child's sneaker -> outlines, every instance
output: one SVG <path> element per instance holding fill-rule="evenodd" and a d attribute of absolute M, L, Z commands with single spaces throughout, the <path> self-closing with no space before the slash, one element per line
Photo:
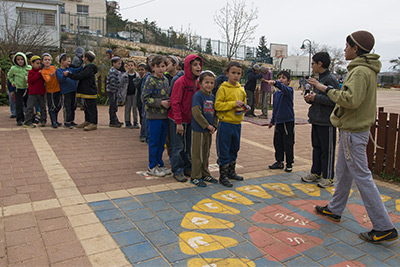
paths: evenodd
<path fill-rule="evenodd" d="M 206 182 L 217 184 L 218 182 L 218 180 L 211 176 L 209 176 L 201 178 Z"/>
<path fill-rule="evenodd" d="M 309 174 L 309 175 L 302 177 L 301 178 L 302 181 L 308 183 L 317 182 L 317 183 L 321 181 L 321 177 L 319 175 L 315 174 Z"/>
<path fill-rule="evenodd" d="M 135 129 L 139 129 L 140 128 L 138 124 L 136 123 L 134 123 L 133 128 Z"/>
<path fill-rule="evenodd" d="M 46 127 L 46 121 L 41 121 L 39 126 L 42 127 Z"/>
<path fill-rule="evenodd" d="M 322 188 L 325 188 L 330 187 L 334 185 L 333 180 L 334 179 L 321 179 L 320 182 L 317 183 L 317 187 L 318 186 Z"/>
<path fill-rule="evenodd" d="M 186 182 L 187 180 L 186 176 L 183 174 L 174 174 L 173 177 L 179 182 Z"/>
<path fill-rule="evenodd" d="M 157 167 L 159 166 L 156 166 L 151 169 L 150 168 L 147 170 L 147 174 L 154 176 L 160 177 L 164 177 L 166 175 L 162 170 Z"/>
<path fill-rule="evenodd" d="M 160 167 L 159 165 L 159 169 L 165 173 L 167 175 L 173 174 L 172 173 L 172 171 L 166 167 L 164 166 Z"/>
<path fill-rule="evenodd" d="M 95 124 L 90 124 L 85 127 L 84 128 L 85 131 L 90 131 L 97 130 L 97 125 Z"/>
<path fill-rule="evenodd" d="M 341 216 L 337 215 L 330 211 L 327 205 L 323 207 L 321 206 L 315 206 L 315 211 L 319 214 L 325 216 L 326 216 L 332 220 L 336 222 L 340 222 L 341 218 Z"/>
<path fill-rule="evenodd" d="M 372 230 L 368 232 L 364 232 L 359 234 L 359 237 L 364 240 L 368 242 L 375 243 L 379 243 L 383 241 L 392 241 L 398 239 L 398 233 L 396 229 L 394 227 L 393 229 L 385 231 L 380 231 Z"/>
<path fill-rule="evenodd" d="M 292 164 L 286 164 L 286 167 L 284 171 L 287 172 L 292 172 Z"/>
<path fill-rule="evenodd" d="M 269 165 L 269 169 L 283 169 L 284 167 L 284 166 L 283 162 L 282 162 L 276 161 L 278 162 L 273 163 L 275 164 Z"/>
<path fill-rule="evenodd" d="M 90 124 L 88 121 L 86 121 L 76 126 L 78 128 L 84 128 Z"/>
<path fill-rule="evenodd" d="M 75 127 L 79 125 L 74 122 L 72 122 L 70 123 L 72 127 Z"/>
<path fill-rule="evenodd" d="M 31 123 L 29 124 L 24 124 L 23 126 L 26 128 L 34 128 L 37 126 Z"/>
<path fill-rule="evenodd" d="M 199 187 L 205 187 L 207 186 L 205 182 L 204 183 L 203 179 L 196 179 L 198 178 L 194 179 L 192 178 L 190 182 L 195 185 Z"/>

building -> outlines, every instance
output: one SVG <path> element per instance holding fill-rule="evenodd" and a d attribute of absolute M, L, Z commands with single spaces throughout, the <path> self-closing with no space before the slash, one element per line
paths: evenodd
<path fill-rule="evenodd" d="M 106 23 L 106 16 L 107 12 L 106 7 L 106 0 L 62 0 L 63 4 L 61 10 L 61 23 L 62 31 L 66 32 L 75 33 L 79 32 L 86 33 L 92 35 L 103 35 L 107 32 Z"/>
<path fill-rule="evenodd" d="M 60 47 L 60 9 L 62 5 L 62 2 L 57 0 L 10 0 L 8 1 L 0 1 L 0 36 L 3 42 L 15 44 L 24 44 L 37 41 L 37 45 L 52 47 Z M 12 34 L 13 30 L 19 34 Z M 36 36 L 40 35 L 40 39 Z"/>
<path fill-rule="evenodd" d="M 281 69 L 288 70 L 290 70 L 292 76 L 308 76 L 309 74 L 309 56 L 288 56 L 287 58 L 283 59 L 282 64 L 280 59 L 274 59 L 274 65 L 276 69 L 279 69 L 279 66 L 281 64 Z"/>

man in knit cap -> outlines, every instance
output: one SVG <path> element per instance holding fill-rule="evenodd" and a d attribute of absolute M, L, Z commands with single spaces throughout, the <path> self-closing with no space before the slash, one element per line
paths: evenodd
<path fill-rule="evenodd" d="M 373 227 L 371 231 L 359 233 L 359 237 L 367 242 L 378 243 L 385 241 L 392 241 L 398 239 L 398 233 L 393 224 L 384 205 L 379 191 L 375 184 L 367 163 L 366 149 L 369 138 L 369 131 L 376 119 L 376 102 L 377 76 L 381 68 L 380 55 L 370 54 L 375 42 L 373 35 L 366 31 L 358 31 L 349 35 L 346 40 L 345 56 L 346 60 L 351 60 L 347 68 L 349 71 L 341 89 L 319 83 L 316 79 L 310 78 L 309 83 L 319 90 L 325 93 L 336 104 L 330 118 L 333 125 L 339 129 L 339 148 L 336 169 L 337 177 L 335 193 L 327 206 L 315 206 L 316 212 L 334 221 L 339 222 L 347 202 L 353 181 L 355 181 Z"/>

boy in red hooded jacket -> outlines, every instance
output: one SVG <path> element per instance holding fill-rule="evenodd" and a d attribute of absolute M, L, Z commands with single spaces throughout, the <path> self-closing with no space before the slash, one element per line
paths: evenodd
<path fill-rule="evenodd" d="M 195 92 L 199 90 L 200 88 L 197 80 L 202 70 L 203 62 L 201 57 L 192 54 L 186 57 L 184 61 L 184 75 L 177 80 L 174 84 L 170 100 L 171 109 L 168 114 L 170 121 L 169 129 L 171 145 L 171 161 L 172 171 L 175 179 L 180 182 L 187 182 L 185 175 L 190 176 L 191 170 L 191 162 L 190 158 L 191 152 L 191 118 L 192 98 Z"/>

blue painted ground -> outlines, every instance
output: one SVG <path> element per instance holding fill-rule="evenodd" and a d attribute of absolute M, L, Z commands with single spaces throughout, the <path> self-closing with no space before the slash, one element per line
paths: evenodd
<path fill-rule="evenodd" d="M 292 173 L 247 180 L 234 183 L 233 191 L 238 187 L 248 185 L 259 185 L 268 193 L 272 195 L 272 199 L 263 199 L 236 191 L 255 203 L 247 206 L 214 199 L 223 204 L 241 211 L 238 215 L 220 214 L 213 214 L 195 211 L 206 215 L 234 222 L 234 227 L 230 229 L 202 229 L 194 230 L 182 228 L 181 224 L 184 217 L 188 212 L 193 212 L 193 206 L 203 199 L 213 199 L 212 195 L 221 191 L 231 190 L 219 185 L 210 185 L 205 188 L 192 188 L 180 189 L 89 203 L 91 207 L 117 243 L 132 265 L 139 266 L 189 266 L 192 259 L 225 259 L 230 258 L 251 260 L 257 266 L 330 266 L 350 261 L 367 266 L 400 266 L 400 242 L 390 242 L 378 245 L 365 243 L 356 236 L 359 232 L 368 230 L 361 226 L 347 208 L 340 224 L 333 223 L 313 214 L 290 205 L 287 201 L 300 200 L 329 200 L 333 194 L 322 188 L 320 197 L 313 197 L 293 187 L 292 183 L 300 183 L 300 176 L 305 173 Z M 254 226 L 277 229 L 320 238 L 324 243 L 320 246 L 316 246 L 279 261 L 275 261 L 255 246 L 253 241 L 249 234 L 248 229 Z M 254 222 L 252 218 L 259 210 L 274 204 L 280 205 L 320 225 L 320 229 L 311 229 L 281 225 L 272 226 L 268 224 Z M 179 235 L 183 232 L 194 232 L 232 238 L 239 242 L 236 246 L 190 255 L 182 252 Z M 399 216 L 400 214 L 396 209 L 396 197 L 400 194 L 393 190 L 381 187 L 381 194 L 391 197 L 385 204 L 389 212 Z M 266 183 L 283 183 L 289 185 L 295 196 L 285 196 L 261 186 Z M 362 204 L 358 191 L 354 187 L 354 192 L 349 200 L 348 204 Z M 396 223 L 396 227 L 400 229 L 400 223 Z"/>

